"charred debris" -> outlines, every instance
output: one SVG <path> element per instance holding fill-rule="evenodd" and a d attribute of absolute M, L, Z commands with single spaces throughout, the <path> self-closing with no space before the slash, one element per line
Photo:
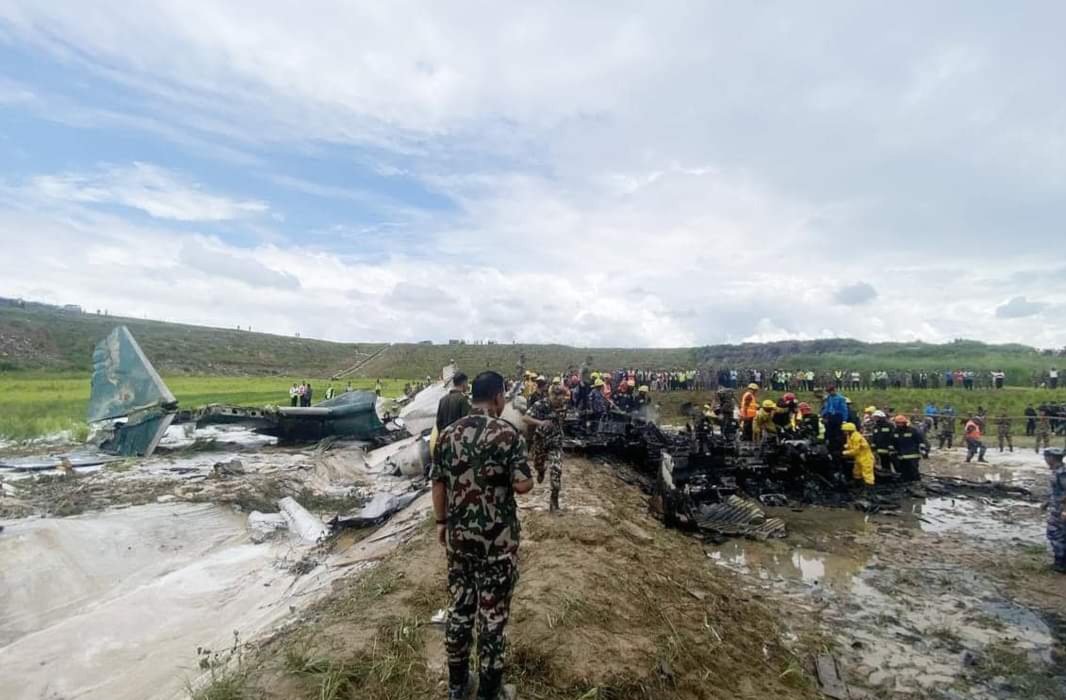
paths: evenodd
<path fill-rule="evenodd" d="M 996 482 L 978 482 L 959 478 L 924 476 L 920 482 L 904 483 L 896 473 L 878 472 L 878 485 L 868 488 L 856 485 L 851 477 L 851 462 L 830 451 L 824 443 L 808 439 L 768 439 L 758 444 L 739 440 L 739 427 L 732 417 L 731 396 L 719 396 L 720 409 L 710 421 L 689 406 L 686 410 L 690 421 L 682 427 L 663 427 L 639 412 L 612 411 L 598 418 L 571 409 L 564 424 L 565 448 L 608 460 L 618 465 L 620 478 L 638 484 L 651 497 L 652 510 L 670 527 L 688 530 L 714 540 L 736 535 L 760 539 L 783 537 L 787 534 L 785 519 L 768 516 L 767 508 L 841 507 L 891 515 L 900 512 L 906 499 L 963 494 L 971 496 L 1033 500 L 1029 490 Z"/>

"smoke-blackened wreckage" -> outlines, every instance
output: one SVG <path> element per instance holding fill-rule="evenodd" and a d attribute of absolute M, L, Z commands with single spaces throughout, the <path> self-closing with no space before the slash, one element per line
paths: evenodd
<path fill-rule="evenodd" d="M 244 636 L 263 634 L 281 623 L 290 609 L 322 595 L 337 578 L 369 566 L 419 529 L 429 508 L 426 478 L 438 402 L 448 391 L 455 366 L 443 368 L 439 381 L 399 402 L 388 404 L 371 391 L 351 391 L 309 407 L 181 406 L 128 330 L 120 326 L 98 345 L 93 355 L 92 389 L 88 412 L 93 448 L 49 456 L 0 459 L 6 502 L 55 513 L 55 505 L 40 498 L 62 499 L 77 511 L 124 506 L 55 521 L 16 519 L 0 540 L 0 557 L 28 563 L 7 585 L 39 587 L 61 561 L 91 558 L 92 547 L 68 533 L 77 552 L 39 552 L 60 531 L 91 530 L 98 536 L 164 554 L 118 565 L 106 556 L 79 565 L 78 571 L 101 569 L 91 580 L 66 571 L 60 576 L 79 603 L 58 609 L 45 599 L 31 605 L 34 628 L 14 614 L 15 623 L 0 627 L 0 665 L 26 682 L 25 698 L 68 693 L 93 683 L 103 698 L 149 697 L 149 689 L 170 681 L 165 664 L 140 670 L 139 682 L 98 681 L 97 668 L 123 660 L 150 635 L 166 631 L 170 642 L 156 650 L 160 657 L 204 644 L 205 636 L 240 627 Z M 1029 498 L 1028 490 L 1004 484 L 928 477 L 918 484 L 897 483 L 891 474 L 873 490 L 856 490 L 841 460 L 818 441 L 797 436 L 754 443 L 739 440 L 733 395 L 723 390 L 712 414 L 688 409 L 688 426 L 661 426 L 647 410 L 611 408 L 598 416 L 570 406 L 564 422 L 565 448 L 611 464 L 619 477 L 648 491 L 652 510 L 664 523 L 717 543 L 728 537 L 781 538 L 787 535 L 788 511 L 814 503 L 873 512 L 897 509 L 904 497 L 959 492 Z M 188 586 L 215 600 L 209 620 L 203 620 L 204 601 L 193 595 L 169 606 L 168 614 L 55 675 L 36 663 L 42 654 L 75 650 L 78 638 L 108 621 L 144 617 L 158 605 L 158 594 L 127 588 L 131 579 L 159 587 Z M 42 491 L 32 486 L 34 474 L 86 475 L 70 488 Z M 339 553 L 329 544 L 349 529 L 380 528 Z M 515 401 L 505 416 L 518 423 Z M 243 527 L 235 531 L 231 518 L 243 517 Z"/>

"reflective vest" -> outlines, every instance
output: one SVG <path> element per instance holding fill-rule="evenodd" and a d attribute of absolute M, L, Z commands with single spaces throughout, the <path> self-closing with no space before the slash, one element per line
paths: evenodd
<path fill-rule="evenodd" d="M 980 425 L 975 421 L 971 419 L 966 423 L 965 430 L 965 437 L 976 440 L 980 440 L 982 436 Z"/>
<path fill-rule="evenodd" d="M 754 419 L 759 409 L 757 403 L 755 395 L 752 391 L 748 390 L 742 397 L 741 402 L 741 417 L 744 419 Z"/>

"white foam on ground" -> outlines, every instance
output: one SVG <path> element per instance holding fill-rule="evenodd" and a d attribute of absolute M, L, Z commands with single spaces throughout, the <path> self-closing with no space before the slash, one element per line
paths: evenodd
<path fill-rule="evenodd" d="M 5 700 L 36 700 L 40 698 L 76 698 L 90 700 L 139 700 L 181 697 L 185 683 L 200 676 L 196 664 L 196 648 L 229 649 L 235 629 L 247 641 L 289 614 L 289 605 L 305 605 L 338 574 L 323 566 L 298 579 L 278 565 L 279 559 L 300 557 L 287 541 L 259 545 L 251 544 L 243 516 L 215 505 L 168 504 L 136 507 L 62 519 L 28 519 L 6 522 L 0 549 L 0 668 L 4 669 Z"/>

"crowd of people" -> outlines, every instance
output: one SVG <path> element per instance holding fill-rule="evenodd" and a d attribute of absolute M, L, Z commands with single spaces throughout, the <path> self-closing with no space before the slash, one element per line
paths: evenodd
<path fill-rule="evenodd" d="M 704 366 L 699 368 L 660 370 L 629 368 L 600 373 L 613 384 L 622 379 L 631 380 L 638 385 L 647 385 L 651 391 L 658 393 L 678 391 L 712 391 L 722 388 L 740 389 L 748 384 L 753 383 L 778 391 L 811 392 L 816 388 L 833 384 L 844 390 L 928 389 L 955 388 L 967 390 L 1004 388 L 1008 382 L 1007 373 L 1001 369 L 991 370 L 957 369 L 941 370 L 869 370 L 847 369 L 819 370 L 810 369 L 722 368 Z M 1059 370 L 1053 367 L 1044 372 L 1033 372 L 1029 378 L 1032 387 L 1057 389 L 1059 385 Z M 581 369 L 571 366 L 562 376 L 572 378 L 578 375 Z"/>

